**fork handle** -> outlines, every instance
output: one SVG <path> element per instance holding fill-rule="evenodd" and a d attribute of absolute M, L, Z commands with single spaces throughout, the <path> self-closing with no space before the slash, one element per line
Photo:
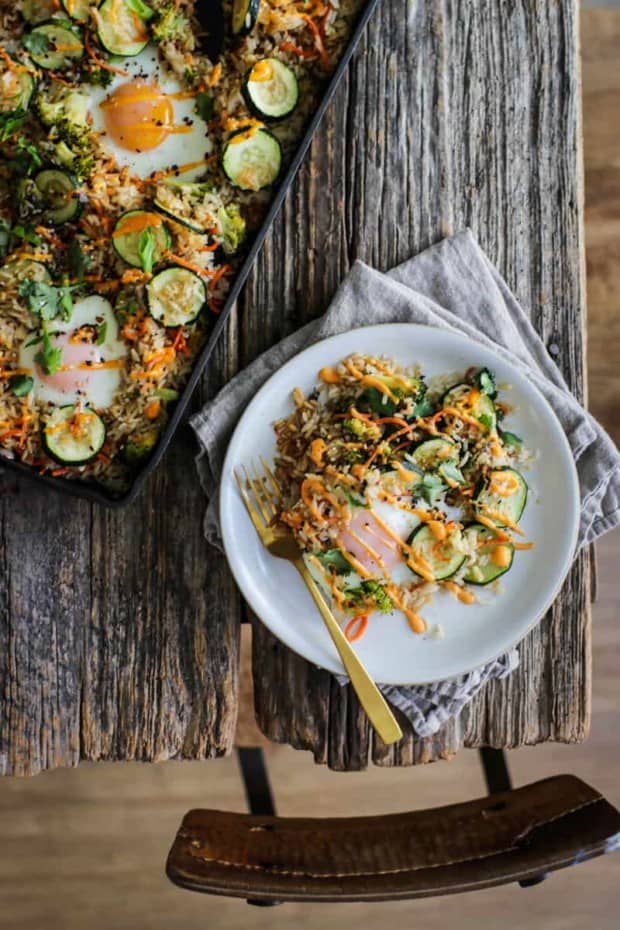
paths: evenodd
<path fill-rule="evenodd" d="M 400 727 L 386 701 L 343 633 L 323 595 L 303 560 L 295 560 L 295 565 L 313 597 L 329 632 L 356 693 L 373 727 L 386 745 L 399 741 L 403 735 Z"/>

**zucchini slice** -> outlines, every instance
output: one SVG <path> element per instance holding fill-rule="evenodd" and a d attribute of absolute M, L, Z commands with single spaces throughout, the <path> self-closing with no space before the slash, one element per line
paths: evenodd
<path fill-rule="evenodd" d="M 491 519 L 499 527 L 518 523 L 527 502 L 528 486 L 521 474 L 517 471 L 509 467 L 500 467 L 490 471 L 484 483 L 478 488 L 474 501 L 477 508 L 485 516 Z"/>
<path fill-rule="evenodd" d="M 9 67 L 7 61 L 3 60 L 0 63 L 0 112 L 4 114 L 16 111 L 27 111 L 36 87 L 36 82 L 32 74 L 19 63 L 15 61 L 15 67 Z"/>
<path fill-rule="evenodd" d="M 25 38 L 24 43 L 33 61 L 41 68 L 61 71 L 71 69 L 74 63 L 83 57 L 85 49 L 80 37 L 69 25 L 64 25 L 59 21 L 52 20 L 34 27 Z"/>
<path fill-rule="evenodd" d="M 72 465 L 82 465 L 92 460 L 102 448 L 106 437 L 106 428 L 101 418 L 90 408 L 78 409 L 75 404 L 55 408 L 45 421 L 42 433 L 44 446 L 48 455 L 61 464 Z"/>
<path fill-rule="evenodd" d="M 445 438 L 438 437 L 422 441 L 412 452 L 410 457 L 416 465 L 424 471 L 439 471 L 441 466 L 449 462 L 453 464 L 459 459 L 459 448 L 457 444 Z"/>
<path fill-rule="evenodd" d="M 297 106 L 299 95 L 299 89 L 296 75 L 290 67 L 278 59 L 274 58 L 263 58 L 258 61 L 249 72 L 244 82 L 243 91 L 247 103 L 250 108 L 259 118 L 271 121 L 281 120 L 289 116 Z"/>
<path fill-rule="evenodd" d="M 242 36 L 248 34 L 255 26 L 260 8 L 260 0 L 233 0 L 232 19 L 232 30 L 234 35 Z"/>
<path fill-rule="evenodd" d="M 408 544 L 413 551 L 413 560 L 419 559 L 420 567 L 429 567 L 433 580 L 438 581 L 447 579 L 455 574 L 462 566 L 466 558 L 462 545 L 461 530 L 448 534 L 444 540 L 438 540 L 426 523 L 422 525 L 411 534 L 408 540 Z M 410 568 L 418 574 L 412 564 L 408 562 Z"/>
<path fill-rule="evenodd" d="M 79 23 L 86 23 L 90 18 L 90 11 L 93 4 L 88 0 L 61 0 L 63 9 L 71 19 Z"/>
<path fill-rule="evenodd" d="M 56 11 L 57 7 L 54 0 L 23 0 L 21 11 L 23 19 L 29 23 L 36 24 L 43 22 L 51 18 Z"/>
<path fill-rule="evenodd" d="M 74 180 L 68 172 L 54 168 L 49 168 L 38 172 L 34 178 L 34 185 L 43 205 L 42 217 L 44 222 L 54 225 L 60 225 L 77 217 L 80 213 L 82 207 Z"/>
<path fill-rule="evenodd" d="M 242 190 L 258 191 L 275 183 L 280 173 L 282 158 L 281 146 L 277 138 L 266 128 L 255 130 L 241 129 L 230 138 L 222 154 L 222 168 L 232 184 Z"/>
<path fill-rule="evenodd" d="M 497 424 L 497 417 L 495 407 L 490 396 L 472 385 L 465 383 L 460 383 L 449 389 L 442 398 L 442 407 L 453 407 L 462 411 L 476 419 L 491 432 L 495 432 Z"/>
<path fill-rule="evenodd" d="M 492 530 L 478 523 L 472 523 L 464 529 L 463 535 L 467 543 L 475 549 L 475 560 L 468 570 L 464 577 L 465 582 L 476 585 L 487 585 L 510 570 L 513 564 L 514 552 L 514 545 L 510 542 L 499 541 Z"/>
<path fill-rule="evenodd" d="M 200 234 L 206 234 L 206 226 L 197 223 L 190 214 L 191 219 L 184 215 L 178 210 L 173 209 L 171 206 L 164 205 L 160 200 L 154 198 L 153 206 L 156 211 L 178 224 L 188 229 L 193 232 Z M 187 205 L 183 202 L 184 206 L 188 209 Z"/>
<path fill-rule="evenodd" d="M 125 57 L 135 57 L 145 48 L 149 40 L 149 34 L 143 19 L 136 12 L 126 0 L 106 0 L 96 12 L 96 18 L 98 29 L 98 37 L 101 44 L 110 54 Z"/>
<path fill-rule="evenodd" d="M 46 265 L 39 261 L 26 258 L 18 258 L 7 261 L 5 268 L 10 268 L 12 277 L 19 282 L 27 280 L 32 280 L 47 284 L 52 284 L 52 277 Z"/>
<path fill-rule="evenodd" d="M 164 270 L 151 279 L 146 288 L 149 312 L 153 318 L 167 327 L 173 327 L 190 324 L 197 319 L 207 299 L 207 292 L 205 283 L 200 276 L 187 269 L 176 267 Z"/>
<path fill-rule="evenodd" d="M 172 241 L 170 233 L 159 214 L 140 210 L 132 210 L 123 214 L 118 220 L 112 233 L 112 242 L 115 250 L 119 257 L 133 267 L 144 268 L 144 262 L 141 253 L 144 241 L 142 237 L 150 231 L 152 238 L 152 245 L 151 264 L 155 265 L 161 262 L 166 250 L 170 248 Z"/>

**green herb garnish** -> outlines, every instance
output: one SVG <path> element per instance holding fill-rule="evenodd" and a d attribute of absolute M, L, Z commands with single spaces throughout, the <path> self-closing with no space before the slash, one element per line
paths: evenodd
<path fill-rule="evenodd" d="M 32 377 L 24 375 L 15 375 L 10 379 L 9 384 L 10 388 L 15 396 L 22 397 L 30 393 L 34 385 L 34 381 Z"/>
<path fill-rule="evenodd" d="M 352 572 L 352 567 L 339 549 L 332 549 L 317 554 L 317 558 L 326 569 L 332 569 L 337 574 L 348 574 Z"/>
<path fill-rule="evenodd" d="M 380 611 L 386 613 L 391 611 L 394 607 L 393 603 L 386 591 L 385 585 L 371 579 L 363 580 L 360 586 L 346 589 L 346 593 L 349 599 L 355 604 L 372 604 Z"/>
<path fill-rule="evenodd" d="M 155 235 L 151 228 L 147 228 L 140 235 L 138 246 L 138 253 L 140 260 L 142 269 L 146 274 L 151 274 L 153 269 L 155 249 Z"/>
<path fill-rule="evenodd" d="M 98 325 L 97 336 L 95 342 L 97 346 L 104 344 L 106 338 L 107 332 L 107 321 L 104 320 L 104 322 Z"/>
<path fill-rule="evenodd" d="M 195 100 L 195 109 L 197 113 L 203 121 L 208 122 L 213 118 L 213 100 L 212 96 L 202 91 L 197 93 Z"/>
<path fill-rule="evenodd" d="M 71 276 L 76 279 L 79 283 L 83 283 L 84 279 L 84 274 L 90 263 L 90 258 L 87 254 L 83 252 L 78 239 L 73 239 L 70 244 L 68 251 L 68 263 Z"/>
<path fill-rule="evenodd" d="M 69 321 L 72 314 L 73 304 L 71 293 L 75 288 L 67 285 L 57 286 L 49 285 L 45 283 L 28 279 L 20 284 L 19 293 L 26 301 L 30 311 L 46 322 L 59 316 L 64 320 Z"/>
<path fill-rule="evenodd" d="M 502 431 L 500 435 L 501 440 L 503 444 L 509 447 L 516 448 L 520 447 L 524 441 L 517 435 L 509 431 Z"/>
<path fill-rule="evenodd" d="M 62 352 L 60 348 L 52 346 L 50 335 L 44 322 L 42 325 L 42 348 L 35 356 L 34 360 L 42 369 L 46 375 L 50 375 L 54 374 L 60 370 L 62 363 Z"/>
<path fill-rule="evenodd" d="M 32 55 L 42 55 L 50 49 L 50 42 L 48 37 L 42 32 L 33 31 L 23 37 L 22 42 L 27 51 Z"/>
<path fill-rule="evenodd" d="M 143 21 L 147 22 L 149 20 L 155 15 L 155 11 L 142 0 L 125 0 L 125 5 L 140 17 Z"/>

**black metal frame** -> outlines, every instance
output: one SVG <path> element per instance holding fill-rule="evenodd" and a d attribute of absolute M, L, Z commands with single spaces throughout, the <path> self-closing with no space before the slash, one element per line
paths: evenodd
<path fill-rule="evenodd" d="M 41 482 L 63 493 L 93 501 L 114 509 L 125 507 L 135 500 L 147 479 L 159 464 L 184 416 L 191 398 L 229 316 L 275 218 L 299 169 L 315 133 L 359 43 L 366 26 L 380 0 L 366 0 L 366 5 L 360 14 L 348 44 L 337 67 L 326 86 L 324 94 L 318 107 L 308 124 L 304 135 L 292 161 L 279 184 L 269 210 L 235 279 L 222 310 L 206 344 L 194 364 L 193 370 L 163 434 L 150 460 L 137 475 L 129 491 L 123 497 L 113 498 L 94 484 L 37 474 L 36 468 L 0 455 L 0 465 L 34 481 Z"/>
<path fill-rule="evenodd" d="M 276 816 L 275 804 L 264 756 L 263 749 L 254 747 L 250 748 L 237 747 L 237 755 L 249 810 L 251 814 L 259 816 Z M 499 794 L 513 789 L 505 752 L 501 750 L 485 747 L 478 751 L 489 795 Z M 545 880 L 547 876 L 543 874 L 518 882 L 522 888 L 530 887 L 539 884 Z M 248 899 L 247 903 L 255 906 L 266 907 L 276 906 L 283 902 L 275 900 L 264 900 Z"/>

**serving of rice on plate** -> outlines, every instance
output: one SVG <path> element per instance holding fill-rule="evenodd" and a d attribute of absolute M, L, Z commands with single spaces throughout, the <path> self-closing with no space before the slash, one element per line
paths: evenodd
<path fill-rule="evenodd" d="M 336 67 L 363 4 L 358 0 L 262 0 L 223 2 L 210 37 L 195 19 L 192 0 L 106 0 L 99 4 L 76 0 L 19 0 L 0 14 L 0 454 L 30 465 L 40 473 L 99 483 L 113 495 L 124 494 L 153 451 L 225 299 L 250 242 L 265 217 L 277 181 L 293 155 L 327 79 Z M 212 51 L 220 30 L 220 47 Z"/>
<path fill-rule="evenodd" d="M 510 570 L 520 551 L 533 548 L 518 524 L 527 502 L 528 486 L 520 470 L 526 470 L 534 458 L 521 439 L 504 425 L 511 412 L 490 370 L 475 368 L 425 379 L 420 367 L 405 368 L 391 360 L 353 353 L 336 366 L 320 369 L 315 389 L 307 397 L 297 388 L 293 393 L 294 412 L 274 424 L 276 439 L 275 478 L 281 491 L 281 506 L 276 522 L 293 533 L 314 576 L 344 624 L 347 637 L 354 641 L 364 633 L 373 614 L 401 612 L 415 634 L 430 633 L 422 615 L 424 607 L 442 587 L 464 604 L 483 603 L 483 590 L 499 593 L 502 577 Z"/>

